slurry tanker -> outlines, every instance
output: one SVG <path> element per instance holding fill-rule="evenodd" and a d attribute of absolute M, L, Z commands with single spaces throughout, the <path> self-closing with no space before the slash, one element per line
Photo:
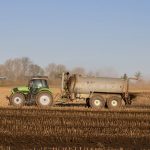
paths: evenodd
<path fill-rule="evenodd" d="M 117 108 L 121 107 L 123 100 L 126 105 L 130 105 L 132 103 L 132 99 L 135 97 L 135 93 L 131 93 L 129 92 L 129 88 L 130 80 L 136 80 L 136 78 L 128 78 L 125 74 L 123 78 L 119 78 L 101 77 L 85 77 L 77 74 L 71 75 L 68 73 L 63 73 L 62 78 L 62 97 L 65 98 L 73 100 L 76 99 L 83 99 L 86 101 L 86 105 L 89 107 L 98 108 L 105 108 L 103 107 L 112 108 Z"/>

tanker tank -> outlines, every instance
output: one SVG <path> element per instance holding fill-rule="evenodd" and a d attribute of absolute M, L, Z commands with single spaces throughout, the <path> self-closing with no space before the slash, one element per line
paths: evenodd
<path fill-rule="evenodd" d="M 127 85 L 127 80 L 125 79 L 119 78 L 115 78 L 99 77 L 83 77 L 79 75 L 74 75 L 69 78 L 67 86 L 70 93 L 87 94 L 91 93 L 89 92 L 111 93 L 124 93 L 126 91 Z"/>

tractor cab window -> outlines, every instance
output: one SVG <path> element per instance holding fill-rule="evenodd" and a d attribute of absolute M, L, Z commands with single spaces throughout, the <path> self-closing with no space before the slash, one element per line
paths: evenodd
<path fill-rule="evenodd" d="M 48 85 L 46 80 L 34 79 L 35 80 L 31 80 L 30 83 L 30 88 L 36 89 L 37 88 L 48 88 Z"/>

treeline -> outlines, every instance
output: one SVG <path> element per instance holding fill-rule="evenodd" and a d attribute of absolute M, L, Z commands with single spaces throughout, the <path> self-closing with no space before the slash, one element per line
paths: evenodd
<path fill-rule="evenodd" d="M 101 69 L 97 71 L 94 72 L 90 71 L 89 72 L 85 70 L 85 69 L 81 67 L 77 67 L 72 69 L 71 70 L 67 69 L 65 65 L 52 63 L 48 64 L 46 67 L 42 67 L 34 63 L 30 58 L 26 57 L 21 57 L 23 58 L 8 59 L 4 64 L 0 64 L 0 76 L 6 76 L 7 78 L 8 79 L 4 81 L 0 81 L 2 86 L 2 84 L 13 85 L 19 85 L 26 84 L 28 80 L 31 76 L 38 76 L 36 75 L 42 76 L 44 75 L 49 77 L 49 83 L 53 86 L 59 86 L 61 82 L 61 74 L 68 71 L 73 74 L 78 74 L 90 76 L 117 76 L 117 74 L 115 70 L 111 68 L 106 68 L 105 70 Z M 141 73 L 139 72 L 138 71 L 135 75 L 137 78 L 141 77 Z"/>
<path fill-rule="evenodd" d="M 4 84 L 11 84 L 9 85 L 16 84 L 25 84 L 31 76 L 37 76 L 37 75 L 41 76 L 45 75 L 49 77 L 49 83 L 52 85 L 60 85 L 61 80 L 60 75 L 64 72 L 68 71 L 72 73 L 77 73 L 83 75 L 88 75 L 86 74 L 93 75 L 98 75 L 98 72 L 94 73 L 93 72 L 89 72 L 87 73 L 84 68 L 80 67 L 73 68 L 72 70 L 68 70 L 65 65 L 52 63 L 48 64 L 46 67 L 42 67 L 36 64 L 29 59 L 31 58 L 25 57 L 21 57 L 23 58 L 8 59 L 4 64 L 0 64 L 0 76 L 6 76 L 7 78 L 8 79 L 4 81 L 0 81 Z"/>

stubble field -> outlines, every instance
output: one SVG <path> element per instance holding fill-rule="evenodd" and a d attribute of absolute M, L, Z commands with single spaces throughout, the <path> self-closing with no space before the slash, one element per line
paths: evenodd
<path fill-rule="evenodd" d="M 4 87 L 0 89 L 1 93 L 0 94 L 0 149 L 37 149 L 41 150 L 52 149 L 56 150 L 59 149 L 83 149 L 87 150 L 94 149 L 150 149 L 150 109 L 149 98 L 141 97 L 134 101 L 132 106 L 128 107 L 124 107 L 118 110 L 97 110 L 85 108 L 83 104 L 75 105 L 68 107 L 65 107 L 69 105 L 64 105 L 64 107 L 56 106 L 52 108 L 48 109 L 39 109 L 36 107 L 25 107 L 21 109 L 17 109 L 10 106 L 8 106 L 8 101 L 6 101 L 5 96 L 9 95 L 11 87 Z M 59 92 L 59 89 L 52 88 L 55 95 Z"/>

